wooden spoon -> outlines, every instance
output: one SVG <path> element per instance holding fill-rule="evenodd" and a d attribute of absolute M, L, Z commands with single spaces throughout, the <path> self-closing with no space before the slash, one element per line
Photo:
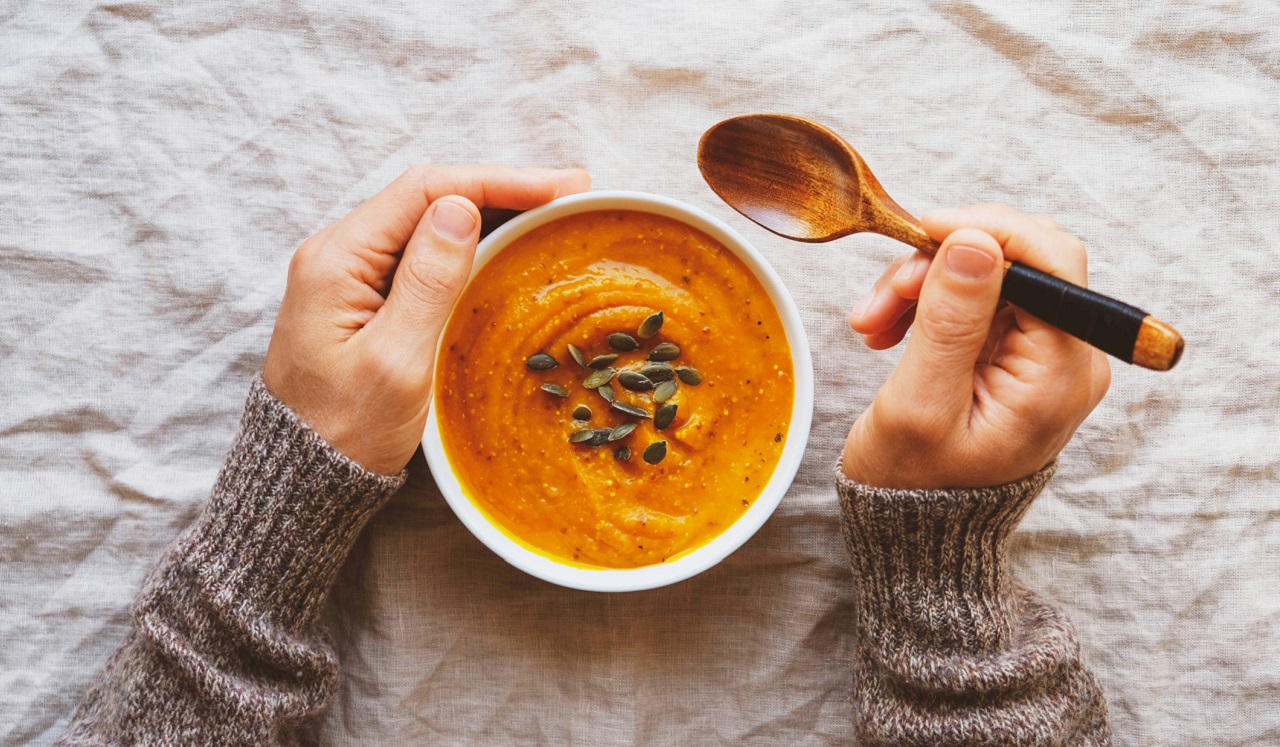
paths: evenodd
<path fill-rule="evenodd" d="M 707 183 L 727 204 L 768 230 L 785 237 L 806 242 L 826 242 L 860 231 L 890 236 L 932 256 L 940 245 L 926 234 L 918 220 L 899 206 L 884 190 L 858 153 L 836 133 L 812 120 L 788 115 L 758 114 L 731 118 L 716 125 L 703 134 L 698 149 L 698 165 Z M 1034 315 L 1117 358 L 1152 370 L 1168 370 L 1178 362 L 1185 344 L 1176 329 L 1138 309 L 1017 262 L 1007 262 L 1001 297 Z"/>

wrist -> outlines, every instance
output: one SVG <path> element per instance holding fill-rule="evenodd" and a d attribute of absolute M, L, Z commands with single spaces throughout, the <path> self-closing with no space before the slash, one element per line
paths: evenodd
<path fill-rule="evenodd" d="M 352 413 L 368 413 L 372 410 L 386 406 L 379 402 L 368 403 L 363 408 L 359 402 L 351 402 L 325 380 L 305 381 L 306 377 L 296 373 L 292 376 L 272 365 L 272 358 L 269 354 L 261 379 L 267 392 L 287 408 L 325 443 L 363 469 L 382 476 L 396 476 L 404 469 L 417 447 L 425 422 L 415 431 L 411 424 L 406 428 L 381 425 L 372 416 L 353 420 Z"/>
<path fill-rule="evenodd" d="M 1038 434 L 1016 431 L 997 434 L 988 429 L 944 429 L 917 417 L 904 425 L 893 419 L 891 427 L 883 427 L 874 402 L 852 426 L 841 456 L 841 473 L 851 481 L 873 487 L 903 490 L 972 489 L 1012 483 L 1036 473 L 1055 461 L 1070 434 L 1056 439 Z"/>
<path fill-rule="evenodd" d="M 926 433 L 906 434 L 896 431 L 887 432 L 878 427 L 874 412 L 876 406 L 874 402 L 854 423 L 847 438 L 840 462 L 842 475 L 855 483 L 887 489 L 926 489 L 952 487 L 946 477 L 947 450 L 944 444 L 928 438 Z"/>

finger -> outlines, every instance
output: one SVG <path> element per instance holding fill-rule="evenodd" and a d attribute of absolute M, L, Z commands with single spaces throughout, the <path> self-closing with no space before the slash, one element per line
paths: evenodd
<path fill-rule="evenodd" d="M 859 316 L 851 315 L 849 322 L 853 329 L 863 334 L 865 344 L 876 350 L 888 349 L 898 344 L 905 336 L 915 317 L 916 302 L 932 259 L 930 255 L 916 252 L 899 258 L 887 268 L 875 290 L 876 302 L 871 311 Z"/>
<path fill-rule="evenodd" d="M 893 326 L 886 330 L 865 336 L 864 341 L 867 346 L 875 350 L 882 350 L 890 348 L 898 344 L 905 336 L 914 321 L 916 313 L 916 307 L 912 306 Z"/>
<path fill-rule="evenodd" d="M 1088 379 L 1091 362 L 1091 348 L 1016 307 L 1010 305 L 1006 310 L 998 313 L 992 325 L 992 339 L 998 337 L 984 352 L 980 360 L 1009 371 L 1022 383 L 1053 388 L 1065 383 L 1068 388 Z M 1014 312 L 1011 316 L 1005 316 L 1008 311 Z"/>
<path fill-rule="evenodd" d="M 997 308 L 1002 280 L 1002 256 L 999 244 L 992 236 L 974 229 L 960 229 L 946 238 L 930 267 L 917 305 L 914 323 L 915 330 L 894 376 L 895 386 L 912 405 L 936 417 L 952 421 L 971 410 L 974 388 L 974 368 L 983 349 Z"/>
<path fill-rule="evenodd" d="M 559 187 L 557 198 L 587 191 L 590 186 L 590 177 L 582 169 L 527 169 L 533 173 L 541 173 L 556 181 Z M 513 218 L 521 214 L 525 209 L 517 209 L 493 207 L 481 207 L 482 225 L 480 235 L 482 239 Z"/>
<path fill-rule="evenodd" d="M 531 209 L 558 197 L 583 192 L 590 188 L 590 177 L 583 169 L 518 168 L 501 165 L 451 165 L 430 167 L 427 189 L 429 198 L 433 200 L 445 195 L 456 195 L 466 198 L 478 207 L 520 210 Z"/>
<path fill-rule="evenodd" d="M 1053 229 L 1037 218 L 1001 205 L 979 205 L 966 208 L 935 210 L 924 214 L 922 222 L 927 233 L 940 242 L 953 232 L 964 227 L 976 228 L 993 236 L 1000 243 L 1005 260 L 1021 262 L 1081 286 L 1087 285 L 1087 257 L 1083 244 L 1075 236 Z"/>
<path fill-rule="evenodd" d="M 520 168 L 498 165 L 475 165 L 471 166 L 416 166 L 409 169 L 386 188 L 357 207 L 335 224 L 332 239 L 328 244 L 346 250 L 366 250 L 383 254 L 399 254 L 405 247 L 431 202 L 440 197 L 452 194 L 461 195 L 476 206 L 524 210 L 535 207 L 563 195 L 583 191 L 590 186 L 589 176 L 580 169 L 561 170 L 538 168 Z"/>
<path fill-rule="evenodd" d="M 926 276 L 933 259 L 930 255 L 919 252 L 915 252 L 911 257 L 894 276 L 892 282 L 892 287 L 895 293 L 901 298 L 913 300 L 918 299 Z"/>
<path fill-rule="evenodd" d="M 914 305 L 914 296 L 910 299 L 903 298 L 895 292 L 894 284 L 899 275 L 919 271 L 915 256 L 908 253 L 892 262 L 877 280 L 870 291 L 864 296 L 850 313 L 848 321 L 852 329 L 864 335 L 874 334 L 889 329 Z"/>
<path fill-rule="evenodd" d="M 396 272 L 386 303 L 370 326 L 374 334 L 395 348 L 409 351 L 415 363 L 430 371 L 437 340 L 470 273 L 478 240 L 480 217 L 479 209 L 466 197 L 446 196 L 434 201 L 411 238 Z"/>
<path fill-rule="evenodd" d="M 527 167 L 523 169 L 531 174 L 540 175 L 556 183 L 558 189 L 556 197 L 563 197 L 588 191 L 591 186 L 591 178 L 585 170 L 580 168 L 553 168 Z M 493 204 L 485 204 L 489 207 L 510 208 L 514 206 Z M 537 205 L 515 206 L 514 209 L 527 209 L 538 206 Z"/>
<path fill-rule="evenodd" d="M 1005 342 L 1014 333 L 1020 332 L 1017 320 L 1017 309 L 1002 300 L 998 305 L 987 339 L 982 350 L 979 355 L 979 362 L 993 363 L 1003 351 L 1005 347 Z"/>

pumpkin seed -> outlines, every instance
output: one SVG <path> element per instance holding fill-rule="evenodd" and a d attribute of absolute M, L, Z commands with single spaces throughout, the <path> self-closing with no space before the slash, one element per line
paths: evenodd
<path fill-rule="evenodd" d="M 665 402 L 675 395 L 678 386 L 675 380 L 660 383 L 655 388 L 652 397 L 653 401 L 659 403 Z"/>
<path fill-rule="evenodd" d="M 655 465 L 661 462 L 667 454 L 667 441 L 659 441 L 650 444 L 643 453 L 643 460 L 650 465 Z"/>
<path fill-rule="evenodd" d="M 617 441 L 631 434 L 637 428 L 637 423 L 633 421 L 628 421 L 620 424 L 612 429 L 608 437 L 608 441 Z"/>
<path fill-rule="evenodd" d="M 654 388 L 653 382 L 648 378 L 642 374 L 629 371 L 624 371 L 618 375 L 618 380 L 621 385 L 627 389 L 633 391 L 647 391 Z"/>
<path fill-rule="evenodd" d="M 654 416 L 654 425 L 657 430 L 662 430 L 671 425 L 678 410 L 678 405 L 674 403 L 667 403 L 657 409 Z"/>
<path fill-rule="evenodd" d="M 593 389 L 608 384 L 616 372 L 613 368 L 606 368 L 593 371 L 583 382 L 584 388 Z"/>
<path fill-rule="evenodd" d="M 553 395 L 563 398 L 568 396 L 568 391 L 562 386 L 552 383 L 548 383 L 541 385 L 540 389 Z"/>
<path fill-rule="evenodd" d="M 580 349 L 571 343 L 566 346 L 572 358 L 583 368 L 588 368 L 588 364 L 584 355 Z"/>
<path fill-rule="evenodd" d="M 640 338 L 649 338 L 656 334 L 660 329 L 664 320 L 663 312 L 659 311 L 645 319 L 638 327 L 637 334 Z"/>
<path fill-rule="evenodd" d="M 669 364 L 661 362 L 655 362 L 646 365 L 640 369 L 640 373 L 650 379 L 653 383 L 658 384 L 665 381 L 670 381 L 675 377 L 676 373 Z"/>
<path fill-rule="evenodd" d="M 611 429 L 581 429 L 572 433 L 569 438 L 570 443 L 577 443 L 592 447 L 598 447 L 603 445 L 608 442 L 608 436 Z"/>
<path fill-rule="evenodd" d="M 596 390 L 606 401 L 612 403 L 616 397 L 613 389 L 610 385 L 606 384 L 598 387 Z"/>
<path fill-rule="evenodd" d="M 590 360 L 586 367 L 593 369 L 599 369 L 606 368 L 620 357 L 618 353 L 599 355 Z"/>
<path fill-rule="evenodd" d="M 614 458 L 620 461 L 629 461 L 632 455 L 631 450 L 628 446 L 621 446 L 613 451 Z"/>
<path fill-rule="evenodd" d="M 590 407 L 586 405 L 578 405 L 573 412 L 574 419 L 584 421 L 588 421 L 592 416 L 592 411 Z"/>
<path fill-rule="evenodd" d="M 648 360 L 653 361 L 672 361 L 679 357 L 681 351 L 679 347 L 673 343 L 668 342 L 664 342 L 655 347 L 648 356 Z"/>
<path fill-rule="evenodd" d="M 679 367 L 675 371 L 680 380 L 684 383 L 691 386 L 696 386 L 700 384 L 702 380 L 700 373 L 696 369 L 689 367 Z"/>
<path fill-rule="evenodd" d="M 553 369 L 559 365 L 555 359 L 549 355 L 544 353 L 538 353 L 526 359 L 526 366 L 530 369 L 536 371 L 543 371 Z"/>
<path fill-rule="evenodd" d="M 631 336 L 627 334 L 618 332 L 610 334 L 607 339 L 610 346 L 616 350 L 625 352 L 634 350 L 639 347 L 639 343 Z"/>
<path fill-rule="evenodd" d="M 630 415 L 635 417 L 646 418 L 650 417 L 649 413 L 641 408 L 624 402 L 614 401 L 611 406 L 614 409 L 625 414 Z"/>

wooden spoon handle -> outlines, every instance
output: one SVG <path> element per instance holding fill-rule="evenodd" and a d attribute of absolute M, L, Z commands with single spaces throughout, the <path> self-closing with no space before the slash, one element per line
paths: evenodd
<path fill-rule="evenodd" d="M 1184 347 L 1182 337 L 1171 327 L 1139 309 L 1109 297 L 1081 287 L 1021 263 L 1008 262 L 1001 292 L 1003 298 L 1048 323 L 1123 361 L 1154 370 L 1168 370 L 1178 362 Z"/>
<path fill-rule="evenodd" d="M 1141 310 L 1112 298 L 1086 289 L 1021 263 L 1007 261 L 1001 294 L 1003 298 L 1050 324 L 1123 361 L 1153 370 L 1169 370 L 1180 360 L 1185 342 L 1174 328 Z M 920 222 L 891 199 L 864 165 L 859 162 L 860 173 L 867 189 L 863 193 L 863 213 L 873 216 L 872 230 L 908 244 L 925 253 L 935 255 L 941 245 L 928 236 Z"/>
<path fill-rule="evenodd" d="M 1125 362 L 1158 371 L 1170 370 L 1180 360 L 1184 347 L 1183 338 L 1174 328 L 1139 309 L 1104 295 L 1086 289 L 1021 263 L 1006 261 L 1002 297 L 1037 317 Z M 892 206 L 877 224 L 877 230 L 930 255 L 935 254 L 941 245 L 926 234 L 917 221 L 885 196 L 881 198 Z"/>

